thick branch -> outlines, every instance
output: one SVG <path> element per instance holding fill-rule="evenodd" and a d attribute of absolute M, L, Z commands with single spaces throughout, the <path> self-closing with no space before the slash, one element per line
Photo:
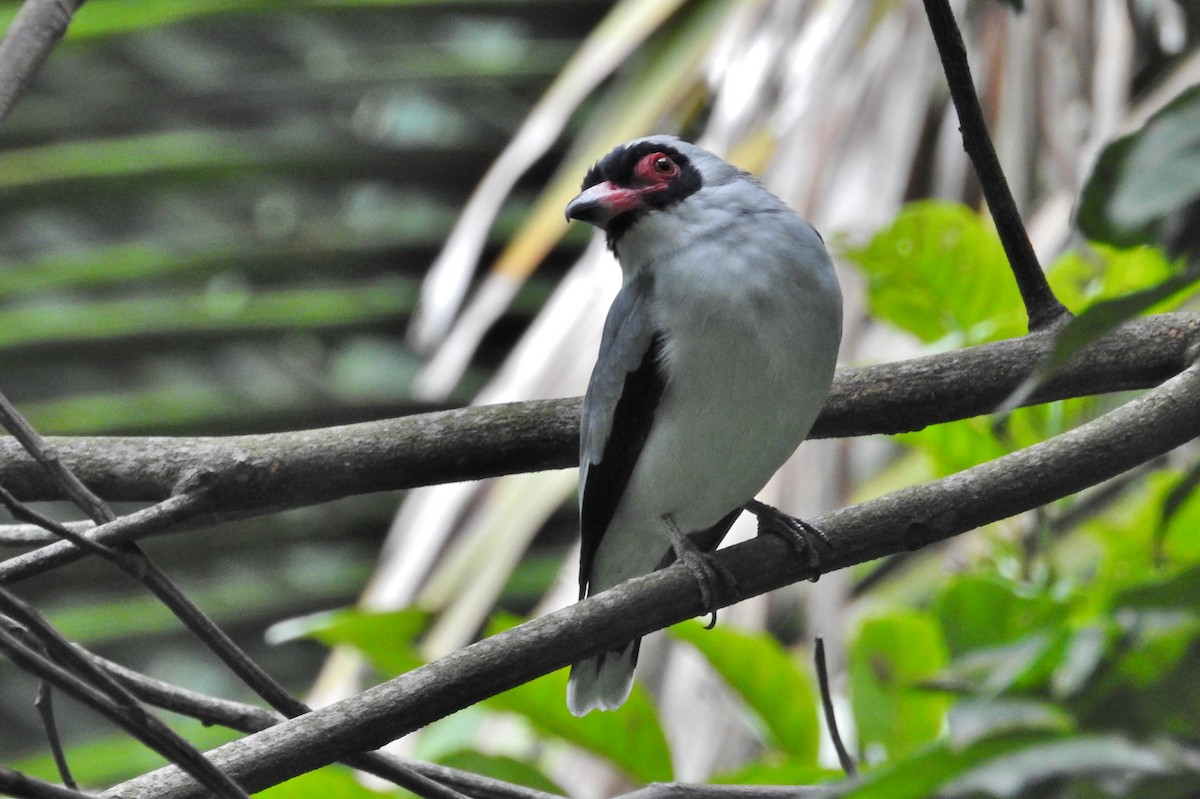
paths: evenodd
<path fill-rule="evenodd" d="M 619 587 L 467 647 L 343 701 L 209 752 L 213 762 L 255 791 L 355 752 L 371 750 L 459 709 L 590 655 L 704 611 L 695 581 L 685 569 L 669 568 L 628 582 Z M 832 539 L 832 549 L 821 556 L 822 573 L 897 552 L 914 549 L 1068 496 L 1160 455 L 1200 434 L 1200 374 L 1193 366 L 1155 390 L 1094 421 L 1042 443 L 929 484 L 910 488 L 814 520 Z M 724 605 L 811 577 L 816 573 L 783 541 L 767 535 L 722 551 L 719 556 L 736 580 L 737 594 L 722 599 Z M 203 796 L 190 779 L 170 766 L 115 787 L 106 796 L 176 798 Z"/>
<path fill-rule="evenodd" d="M 158 437 L 48 438 L 63 464 L 108 501 L 159 501 L 183 489 L 208 494 L 212 511 L 237 515 L 319 503 L 357 494 L 574 466 L 578 457 L 578 398 L 571 398 L 465 408 L 315 430 L 244 436 L 182 438 Z M 917 430 L 929 425 L 989 413 L 1014 391 L 1050 351 L 1053 333 L 1046 332 L 909 360 L 862 368 L 844 368 L 838 371 L 832 393 L 813 431 L 813 437 L 843 437 Z M 1028 400 L 1030 404 L 1069 397 L 1153 387 L 1186 367 L 1189 348 L 1200 342 L 1200 315 L 1177 313 L 1144 318 L 1128 324 L 1082 353 Z M 22 500 L 59 499 L 58 489 L 12 439 L 0 438 L 0 483 Z"/>
<path fill-rule="evenodd" d="M 971 75 L 965 47 L 948 0 L 924 0 L 925 8 L 958 116 L 965 149 L 972 162 L 1027 311 L 1030 330 L 1041 330 L 1070 315 L 1049 286 L 1031 244 L 989 135 Z"/>
<path fill-rule="evenodd" d="M 179 483 L 180 493 L 155 506 L 101 526 L 87 535 L 108 544 L 294 506 L 315 504 L 355 494 L 576 465 L 578 404 L 577 398 L 468 408 L 370 423 L 289 433 L 221 438 L 50 438 L 63 463 L 100 493 L 114 499 L 158 498 Z M 900 432 L 989 412 L 1010 395 L 1050 351 L 1053 333 L 1037 334 L 907 361 L 839 371 L 831 395 L 813 432 L 814 438 Z M 1081 353 L 1031 396 L 1027 403 L 1154 386 L 1183 369 L 1200 337 L 1200 315 L 1168 314 L 1134 321 Z M 11 439 L 0 439 L 0 484 L 28 497 L 56 497 L 54 486 Z M 61 541 L 0 562 L 0 585 L 21 580 L 83 557 L 79 548 Z"/>

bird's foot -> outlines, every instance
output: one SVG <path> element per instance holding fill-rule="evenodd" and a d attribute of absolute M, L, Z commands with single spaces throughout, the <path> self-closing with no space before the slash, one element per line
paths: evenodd
<path fill-rule="evenodd" d="M 789 542 L 797 553 L 806 559 L 809 565 L 815 568 L 820 565 L 820 553 L 817 545 L 818 541 L 827 547 L 831 545 L 827 534 L 819 528 L 799 518 L 788 515 L 776 508 L 756 500 L 752 500 L 745 505 L 746 510 L 758 518 L 758 535 L 768 533 L 782 537 Z M 815 582 L 819 575 L 810 578 Z"/>
<path fill-rule="evenodd" d="M 736 590 L 736 579 L 729 569 L 714 559 L 711 553 L 701 551 L 695 544 L 678 526 L 672 514 L 664 514 L 662 521 L 669 534 L 672 547 L 677 561 L 684 565 L 696 579 L 701 595 L 702 603 L 712 617 L 706 627 L 710 629 L 715 626 L 717 617 L 717 604 L 716 600 L 719 590 Z"/>

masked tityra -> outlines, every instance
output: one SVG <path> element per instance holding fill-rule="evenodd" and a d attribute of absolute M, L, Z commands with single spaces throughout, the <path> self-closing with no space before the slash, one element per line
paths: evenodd
<path fill-rule="evenodd" d="M 665 135 L 631 141 L 607 154 L 585 175 L 581 193 L 566 207 L 567 216 L 602 228 L 623 272 L 623 286 L 611 306 L 582 411 L 580 493 L 582 544 L 579 597 L 594 594 L 680 559 L 700 577 L 702 594 L 711 598 L 707 577 L 715 576 L 708 558 L 743 508 L 758 514 L 761 528 L 804 536 L 811 528 L 752 499 L 807 435 L 829 392 L 841 335 L 841 296 L 831 259 L 817 231 L 751 176 L 702 148 Z M 630 693 L 639 644 L 635 641 L 572 666 L 567 704 L 574 715 L 620 706 Z"/>

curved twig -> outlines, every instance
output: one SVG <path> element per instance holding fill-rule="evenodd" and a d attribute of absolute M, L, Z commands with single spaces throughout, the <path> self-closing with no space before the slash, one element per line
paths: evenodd
<path fill-rule="evenodd" d="M 857 775 L 857 764 L 847 749 L 841 736 L 834 711 L 831 689 L 829 683 L 828 672 L 823 639 L 818 636 L 815 640 L 813 657 L 817 675 L 822 708 L 828 732 L 843 770 L 848 777 L 853 777 Z"/>

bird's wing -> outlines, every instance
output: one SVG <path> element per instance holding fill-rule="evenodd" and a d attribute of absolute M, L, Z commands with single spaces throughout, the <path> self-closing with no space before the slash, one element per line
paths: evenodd
<path fill-rule="evenodd" d="M 580 478 L 581 557 L 580 578 L 580 598 L 585 595 L 596 550 L 614 514 L 650 430 L 665 383 L 659 362 L 661 335 L 652 325 L 649 312 L 651 293 L 648 279 L 635 279 L 626 282 L 614 301 L 605 323 L 599 357 L 591 377 L 582 408 Z"/>

